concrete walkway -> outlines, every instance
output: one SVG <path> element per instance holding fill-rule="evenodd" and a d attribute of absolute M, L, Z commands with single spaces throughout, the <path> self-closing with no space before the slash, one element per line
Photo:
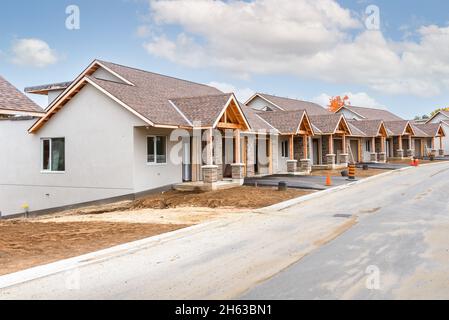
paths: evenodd
<path fill-rule="evenodd" d="M 325 186 L 326 181 L 326 177 L 322 176 L 284 176 L 275 175 L 271 176 L 250 178 L 246 178 L 244 184 L 248 186 L 253 186 L 257 184 L 259 186 L 264 186 L 277 187 L 280 182 L 286 182 L 290 188 L 294 188 L 310 190 L 325 190 L 337 186 L 339 186 L 351 183 L 351 181 L 348 181 L 346 177 L 332 177 L 332 182 L 333 186 L 329 187 Z"/>
<path fill-rule="evenodd" d="M 251 292 L 246 297 L 282 298 L 298 289 L 305 296 L 329 297 L 325 293 L 338 292 L 340 284 L 343 288 L 346 282 L 333 283 L 332 267 L 338 272 L 338 263 L 344 263 L 359 277 L 358 263 L 362 263 L 373 252 L 361 249 L 363 242 L 372 239 L 370 250 L 381 255 L 393 247 L 395 253 L 404 252 L 386 263 L 395 263 L 396 271 L 401 271 L 404 265 L 410 266 L 405 271 L 413 270 L 421 261 L 421 254 L 431 255 L 420 242 L 421 238 L 412 236 L 417 245 L 404 246 L 397 240 L 410 233 L 411 228 L 427 225 L 426 218 L 444 224 L 447 213 L 447 184 L 449 172 L 449 165 L 445 164 L 392 172 L 388 175 L 364 181 L 360 184 L 307 201 L 279 212 L 259 213 L 250 213 L 246 216 L 219 221 L 148 240 L 121 250 L 78 260 L 69 270 L 0 289 L 0 299 L 224 299 L 238 297 L 304 258 L 312 255 L 314 251 L 331 242 L 357 223 L 358 218 L 369 219 L 376 216 L 380 207 L 389 211 L 382 214 L 389 229 L 363 234 L 364 224 L 357 237 L 351 240 L 354 247 L 353 261 L 342 258 L 350 248 L 343 246 L 335 248 L 321 260 L 319 254 L 313 264 L 309 264 L 302 283 L 310 285 L 292 289 L 284 294 L 279 290 L 274 290 L 271 296 L 263 289 Z M 388 225 L 388 215 L 401 210 L 407 206 L 415 206 L 415 210 L 406 213 L 413 226 L 404 225 L 394 220 Z M 313 291 L 307 296 L 307 289 L 322 286 L 328 291 Z M 434 193 L 438 194 L 431 205 L 426 199 Z M 382 239 L 384 231 L 391 232 L 386 239 Z M 330 283 L 319 283 L 320 276 Z M 439 270 L 444 275 L 449 273 L 445 268 Z M 325 269 L 330 274 L 322 274 L 320 267 Z M 38 268 L 26 274 L 39 273 Z M 23 275 L 17 274 L 11 276 L 20 279 Z M 404 262 L 396 259 L 408 257 Z M 0 276 L 0 283 L 6 278 Z M 422 214 L 415 217 L 420 209 Z M 394 277 L 388 281 L 395 283 Z M 440 199 L 444 194 L 444 202 Z"/>

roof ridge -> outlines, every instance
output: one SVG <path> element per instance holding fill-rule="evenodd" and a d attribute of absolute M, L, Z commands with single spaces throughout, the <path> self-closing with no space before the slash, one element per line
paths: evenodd
<path fill-rule="evenodd" d="M 194 84 L 203 86 L 211 88 L 213 88 L 220 91 L 220 90 L 216 88 L 209 85 L 184 79 L 155 72 L 146 70 L 140 68 L 128 66 L 121 64 L 104 60 L 98 59 L 96 60 L 100 62 L 101 63 L 107 63 L 115 65 L 121 67 L 126 68 L 145 73 L 149 73 L 155 75 L 161 76 L 166 78 L 170 78 L 176 80 Z"/>
<path fill-rule="evenodd" d="M 274 97 L 276 98 L 287 99 L 289 100 L 302 102 L 315 104 L 316 105 L 322 107 L 324 107 L 315 102 L 311 101 L 304 100 L 295 98 L 292 98 L 280 96 L 259 92 L 255 94 L 258 94 L 268 96 Z"/>
<path fill-rule="evenodd" d="M 222 93 L 220 94 L 211 94 L 205 95 L 189 96 L 183 97 L 169 98 L 168 100 L 188 99 L 198 98 L 205 97 L 212 97 L 225 96 L 229 96 L 235 94 L 233 93 Z"/>

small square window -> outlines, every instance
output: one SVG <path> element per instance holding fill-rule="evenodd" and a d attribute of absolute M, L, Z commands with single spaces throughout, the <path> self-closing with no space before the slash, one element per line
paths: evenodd
<path fill-rule="evenodd" d="M 147 139 L 147 164 L 165 164 L 167 161 L 167 138 L 164 136 L 148 136 Z"/>
<path fill-rule="evenodd" d="M 50 172 L 65 172 L 65 138 L 50 138 L 48 139 L 42 139 L 42 170 Z"/>

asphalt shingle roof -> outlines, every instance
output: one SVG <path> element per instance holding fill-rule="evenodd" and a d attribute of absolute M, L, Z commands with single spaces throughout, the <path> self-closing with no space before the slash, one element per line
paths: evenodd
<path fill-rule="evenodd" d="M 219 95 L 202 96 L 198 97 L 184 98 L 171 99 L 174 105 L 188 118 L 191 123 L 198 122 L 195 126 L 212 126 L 219 116 L 226 104 L 232 96 L 232 94 L 221 94 Z"/>
<path fill-rule="evenodd" d="M 2 110 L 8 111 L 31 112 L 43 112 L 43 109 L 36 104 L 24 94 L 2 77 L 0 75 L 0 114 Z"/>
<path fill-rule="evenodd" d="M 402 120 L 400 121 L 386 121 L 385 124 L 386 127 L 389 132 L 389 134 L 394 136 L 398 136 L 403 134 L 406 128 L 409 123 L 410 122 L 406 120 Z"/>
<path fill-rule="evenodd" d="M 414 128 L 417 128 L 420 132 L 416 134 L 416 136 L 421 137 L 434 137 L 438 135 L 438 130 L 440 126 L 440 124 L 438 123 L 429 123 L 425 124 L 413 124 Z"/>
<path fill-rule="evenodd" d="M 368 137 L 376 137 L 378 134 L 380 126 L 383 121 L 381 120 L 358 120 L 360 121 L 354 120 L 349 120 L 348 122 L 355 127 L 360 131 L 361 131 Z"/>
<path fill-rule="evenodd" d="M 301 122 L 302 117 L 304 116 L 305 112 L 304 110 L 295 110 L 293 111 L 281 111 L 263 112 L 257 113 L 257 114 L 282 134 L 291 134 L 296 133 Z"/>
<path fill-rule="evenodd" d="M 369 120 L 375 120 L 392 121 L 396 121 L 405 120 L 400 117 L 394 114 L 387 110 L 373 108 L 369 108 L 352 106 L 345 106 L 347 109 L 360 115 L 366 119 Z"/>
<path fill-rule="evenodd" d="M 173 125 L 189 125 L 183 116 L 173 107 L 169 101 L 181 98 L 190 98 L 202 96 L 223 95 L 223 93 L 217 89 L 209 86 L 175 78 L 150 72 L 103 61 L 99 61 L 104 65 L 134 85 L 134 86 L 117 82 L 109 81 L 90 77 L 90 79 L 140 114 L 156 124 Z M 196 103 L 196 100 L 191 101 Z"/>
<path fill-rule="evenodd" d="M 342 117 L 341 115 L 337 114 L 329 114 L 325 115 L 312 115 L 309 117 L 311 122 L 315 128 L 317 128 L 321 133 L 326 134 L 332 134 L 336 130 L 339 123 Z"/>
<path fill-rule="evenodd" d="M 315 103 L 282 97 L 275 96 L 262 93 L 257 94 L 270 101 L 281 108 L 286 111 L 301 110 L 305 110 L 309 116 L 312 115 L 323 115 L 331 113 L 326 109 L 319 105 Z"/>

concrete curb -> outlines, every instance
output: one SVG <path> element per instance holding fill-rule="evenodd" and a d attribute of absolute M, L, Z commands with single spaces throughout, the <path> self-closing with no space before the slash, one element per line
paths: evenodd
<path fill-rule="evenodd" d="M 3 289 L 29 282 L 55 274 L 66 272 L 92 264 L 105 261 L 125 254 L 129 254 L 150 246 L 159 244 L 163 241 L 167 241 L 176 236 L 182 236 L 183 233 L 187 233 L 209 227 L 215 224 L 218 226 L 228 223 L 228 220 L 216 220 L 166 233 L 140 240 L 123 244 L 102 250 L 75 257 L 40 266 L 35 267 L 14 273 L 0 276 L 0 289 Z"/>

